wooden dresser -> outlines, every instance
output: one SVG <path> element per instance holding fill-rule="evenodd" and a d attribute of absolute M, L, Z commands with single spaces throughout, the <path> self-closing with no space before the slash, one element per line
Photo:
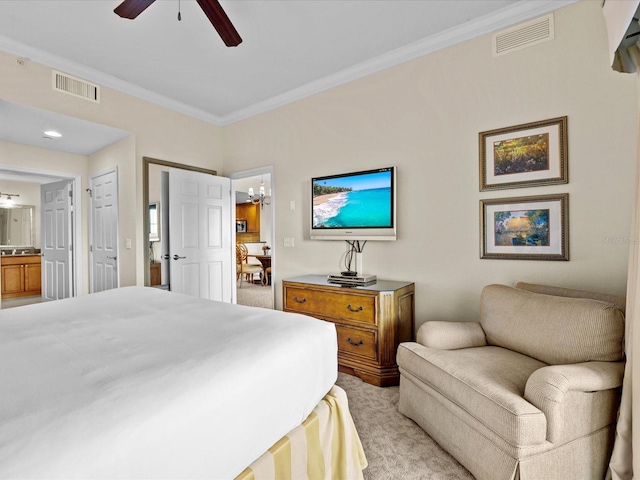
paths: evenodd
<path fill-rule="evenodd" d="M 161 276 L 161 263 L 151 263 L 150 266 L 150 285 L 152 286 L 156 286 L 161 285 L 162 281 Z"/>
<path fill-rule="evenodd" d="M 26 296 L 41 295 L 41 255 L 35 254 L 33 255 L 6 255 L 2 256 L 0 261 L 1 281 L 1 298 L 12 298 Z"/>
<path fill-rule="evenodd" d="M 413 283 L 382 280 L 373 285 L 365 287 L 344 287 L 329 283 L 324 275 L 307 275 L 283 280 L 283 297 L 284 311 L 300 313 L 335 323 L 338 337 L 338 364 L 341 372 L 357 376 L 367 383 L 379 386 L 397 385 L 399 381 L 399 371 L 396 362 L 396 353 L 399 342 L 412 341 L 414 333 L 414 294 L 415 288 Z"/>

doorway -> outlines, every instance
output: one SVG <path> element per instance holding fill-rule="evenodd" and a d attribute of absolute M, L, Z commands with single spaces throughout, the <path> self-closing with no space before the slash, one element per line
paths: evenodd
<path fill-rule="evenodd" d="M 82 212 L 82 199 L 80 192 L 81 179 L 80 175 L 36 169 L 29 169 L 6 165 L 0 165 L 0 181 L 3 186 L 11 185 L 14 189 L 24 191 L 24 196 L 15 198 L 21 203 L 33 205 L 33 216 L 32 221 L 33 237 L 32 245 L 0 246 L 0 250 L 6 253 L 13 253 L 32 252 L 40 254 L 43 246 L 42 239 L 46 232 L 42 232 L 41 219 L 42 221 L 41 189 L 42 185 L 63 181 L 68 183 L 73 200 L 73 207 L 70 213 L 71 244 L 75 246 L 70 254 L 70 279 L 67 296 L 78 296 L 83 281 L 81 265 L 82 253 L 82 217 L 75 212 Z M 46 278 L 41 276 L 41 294 L 27 295 L 14 298 L 0 299 L 0 308 L 8 308 L 35 303 L 42 301 L 42 293 L 46 288 Z M 38 265 L 44 274 L 45 269 Z M 29 279 L 25 276 L 26 286 Z M 32 284 L 35 279 L 31 278 Z M 11 193 L 21 193 L 16 191 Z"/>
<path fill-rule="evenodd" d="M 234 277 L 232 247 L 231 183 L 229 178 L 218 176 L 215 171 L 167 161 L 143 157 L 143 193 L 145 205 L 144 214 L 144 238 L 148 240 L 149 249 L 145 249 L 145 284 L 156 287 L 220 301 L 233 302 L 233 281 Z"/>
<path fill-rule="evenodd" d="M 240 276 L 236 275 L 236 303 L 243 305 L 274 309 L 274 275 L 275 271 L 274 216 L 273 200 L 274 196 L 273 181 L 273 166 L 261 168 L 235 173 L 229 176 L 232 180 L 232 189 L 235 199 L 235 228 L 236 244 L 245 246 L 247 253 L 246 260 L 239 260 L 249 264 L 253 263 L 261 267 L 263 272 L 257 274 Z"/>

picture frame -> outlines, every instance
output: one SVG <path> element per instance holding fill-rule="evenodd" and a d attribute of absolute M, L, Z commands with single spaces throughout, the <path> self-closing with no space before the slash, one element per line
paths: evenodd
<path fill-rule="evenodd" d="M 568 193 L 480 200 L 480 259 L 552 260 L 569 261 L 569 236 Z"/>
<path fill-rule="evenodd" d="M 568 183 L 568 162 L 567 117 L 563 116 L 546 120 L 488 131 L 479 133 L 480 168 L 480 191 L 484 191 Z"/>

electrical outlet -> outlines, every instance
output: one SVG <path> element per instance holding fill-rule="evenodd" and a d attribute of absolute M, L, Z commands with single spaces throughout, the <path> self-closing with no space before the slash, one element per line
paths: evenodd
<path fill-rule="evenodd" d="M 294 238 L 292 237 L 285 237 L 283 240 L 283 246 L 286 247 L 294 247 Z"/>

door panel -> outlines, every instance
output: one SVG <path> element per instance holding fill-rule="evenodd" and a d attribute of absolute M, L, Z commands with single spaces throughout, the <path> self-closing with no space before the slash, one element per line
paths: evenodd
<path fill-rule="evenodd" d="M 169 214 L 171 257 L 171 290 L 213 300 L 231 302 L 233 278 L 235 265 L 232 254 L 231 210 L 231 186 L 228 178 L 179 169 L 169 169 Z"/>
<path fill-rule="evenodd" d="M 207 227 L 207 235 L 208 239 L 207 246 L 210 248 L 215 248 L 217 249 L 222 248 L 223 243 L 222 236 L 223 231 L 222 222 L 222 218 L 223 214 L 221 206 L 208 206 L 207 209 L 208 218 Z"/>
<path fill-rule="evenodd" d="M 25 291 L 30 292 L 34 292 L 41 293 L 41 281 L 42 277 L 41 268 L 41 264 L 26 264 L 25 267 Z"/>
<path fill-rule="evenodd" d="M 90 210 L 91 220 L 91 292 L 97 292 L 119 287 L 118 264 L 118 183 L 117 168 L 93 176 L 90 180 L 92 194 Z"/>
<path fill-rule="evenodd" d="M 41 206 L 42 212 L 41 216 L 42 246 L 42 301 L 48 301 L 66 298 L 71 295 L 72 261 L 71 208 L 72 210 L 71 182 L 65 180 L 48 184 L 41 185 Z"/>
<path fill-rule="evenodd" d="M 19 293 L 23 291 L 23 286 L 24 282 L 23 277 L 24 272 L 22 266 L 23 265 L 7 265 L 1 267 L 2 277 L 2 293 L 5 294 Z"/>
<path fill-rule="evenodd" d="M 223 277 L 224 267 L 223 262 L 211 262 L 207 265 L 208 269 L 209 298 L 215 300 L 221 301 L 223 297 L 224 293 L 223 285 L 217 280 Z"/>

